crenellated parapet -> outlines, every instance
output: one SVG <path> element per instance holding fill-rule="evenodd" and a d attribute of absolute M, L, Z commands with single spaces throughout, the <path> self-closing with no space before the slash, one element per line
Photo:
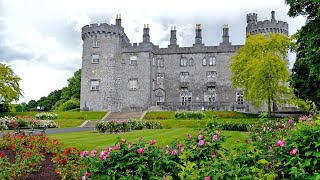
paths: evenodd
<path fill-rule="evenodd" d="M 275 18 L 275 13 L 273 10 L 271 13 L 271 20 L 257 21 L 258 17 L 257 18 L 257 14 L 253 13 L 254 14 L 247 14 L 247 22 L 246 33 L 249 33 L 253 35 L 259 33 L 263 34 L 264 35 L 269 35 L 267 34 L 271 32 L 274 33 L 280 33 L 285 35 L 288 36 L 288 23 L 287 23 L 283 21 L 277 21 Z"/>
<path fill-rule="evenodd" d="M 117 17 L 116 22 L 117 22 L 116 25 L 110 24 L 112 25 L 106 24 L 108 23 L 94 24 L 87 25 L 83 27 L 82 28 L 82 40 L 84 40 L 89 38 L 93 38 L 112 37 L 116 37 L 122 39 L 126 43 L 130 43 L 130 41 L 129 39 L 124 32 L 124 28 L 122 27 L 121 26 L 121 18 L 120 21 Z"/>

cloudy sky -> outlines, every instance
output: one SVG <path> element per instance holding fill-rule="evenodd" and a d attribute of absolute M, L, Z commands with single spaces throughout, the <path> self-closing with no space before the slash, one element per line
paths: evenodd
<path fill-rule="evenodd" d="M 22 78 L 21 87 L 24 91 L 24 95 L 19 102 L 27 102 L 32 99 L 37 100 L 43 96 L 47 96 L 51 91 L 59 89 L 67 85 L 67 81 L 77 69 L 81 68 L 82 45 L 81 34 L 81 27 L 90 23 L 114 23 L 116 14 L 122 14 L 122 24 L 131 42 L 141 42 L 143 24 L 149 24 L 151 40 L 154 44 L 166 47 L 169 43 L 169 34 L 170 26 L 177 25 L 178 43 L 182 46 L 191 46 L 194 42 L 194 28 L 196 23 L 202 24 L 203 34 L 203 42 L 207 45 L 218 45 L 222 40 L 222 30 L 223 24 L 228 24 L 230 28 L 230 39 L 233 44 L 244 44 L 245 39 L 246 13 L 258 13 L 258 20 L 270 19 L 271 10 L 276 10 L 276 19 L 289 22 L 289 35 L 293 34 L 306 23 L 304 17 L 291 18 L 286 15 L 289 7 L 285 5 L 284 0 L 200 0 L 196 1 L 170 0 L 153 1 L 149 0 L 115 0 L 32 0 L 0 0 L 0 63 L 5 63 L 11 66 L 17 75 Z M 290 55 L 290 67 L 294 63 L 295 55 Z"/>

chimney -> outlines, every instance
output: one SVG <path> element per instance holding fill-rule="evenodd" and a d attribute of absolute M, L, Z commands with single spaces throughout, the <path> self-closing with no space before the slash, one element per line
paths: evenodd
<path fill-rule="evenodd" d="M 150 42 L 149 28 L 149 24 L 144 24 L 143 33 L 143 42 Z"/>
<path fill-rule="evenodd" d="M 275 11 L 271 11 L 271 22 L 273 22 L 271 23 L 276 22 L 275 15 Z"/>
<path fill-rule="evenodd" d="M 196 33 L 195 40 L 195 44 L 202 44 L 202 40 L 201 29 L 201 24 L 196 24 Z"/>
<path fill-rule="evenodd" d="M 170 44 L 171 45 L 177 45 L 176 29 L 176 26 L 172 26 L 171 29 Z"/>
<path fill-rule="evenodd" d="M 121 28 L 121 14 L 118 15 L 117 13 L 116 18 L 116 26 L 120 26 Z"/>
<path fill-rule="evenodd" d="M 231 43 L 229 41 L 229 28 L 227 24 L 226 24 L 224 25 L 223 26 L 223 37 L 222 35 L 223 40 L 222 43 L 219 44 L 223 45 L 231 45 Z"/>

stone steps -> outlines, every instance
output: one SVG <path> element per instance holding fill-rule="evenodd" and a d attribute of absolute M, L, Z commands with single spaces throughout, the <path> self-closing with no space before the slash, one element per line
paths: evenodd
<path fill-rule="evenodd" d="M 143 112 L 112 112 L 106 117 L 101 121 L 119 120 L 123 120 L 138 119 L 142 119 L 144 116 L 146 112 L 142 111 Z"/>

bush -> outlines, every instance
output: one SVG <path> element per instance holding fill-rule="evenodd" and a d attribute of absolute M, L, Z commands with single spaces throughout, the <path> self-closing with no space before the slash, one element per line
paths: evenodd
<path fill-rule="evenodd" d="M 178 119 L 198 119 L 200 120 L 204 118 L 205 116 L 205 114 L 201 112 L 176 112 L 175 114 L 175 118 Z"/>
<path fill-rule="evenodd" d="M 75 98 L 73 98 L 65 102 L 58 107 L 58 111 L 67 111 L 75 109 L 80 108 L 80 100 Z"/>
<path fill-rule="evenodd" d="M 154 129 L 161 129 L 162 127 L 161 123 L 159 122 L 147 122 L 139 120 L 131 120 L 127 121 L 125 120 L 119 121 L 121 120 L 115 121 L 116 120 L 112 121 L 98 122 L 96 125 L 96 129 L 101 133 L 109 132 L 110 134 L 114 132 L 126 132 L 134 130 L 142 130 L 143 128 Z"/>
<path fill-rule="evenodd" d="M 16 129 L 18 127 L 18 123 L 16 118 L 15 117 L 3 116 L 5 117 L 0 117 L 0 130 L 12 129 Z"/>
<path fill-rule="evenodd" d="M 57 119 L 58 115 L 59 114 L 54 113 L 42 112 L 44 113 L 39 113 L 35 115 L 36 119 L 48 120 Z"/>

